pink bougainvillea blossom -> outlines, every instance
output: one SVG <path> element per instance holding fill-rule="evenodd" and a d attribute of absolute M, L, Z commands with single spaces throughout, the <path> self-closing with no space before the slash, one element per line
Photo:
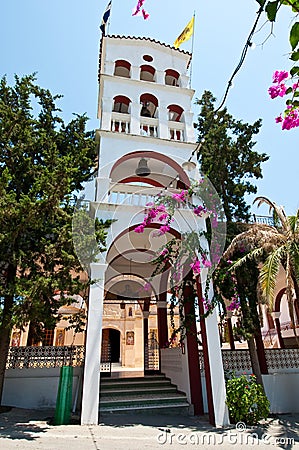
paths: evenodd
<path fill-rule="evenodd" d="M 200 266 L 200 261 L 196 258 L 194 258 L 192 263 L 190 265 L 191 269 L 192 269 L 194 274 L 196 275 L 200 274 L 201 269 Z"/>
<path fill-rule="evenodd" d="M 281 83 L 281 82 L 289 77 L 289 73 L 286 71 L 275 71 L 273 75 L 273 83 Z"/>
<path fill-rule="evenodd" d="M 158 220 L 161 221 L 167 220 L 169 218 L 169 214 L 168 213 L 165 213 L 161 214 Z"/>
<path fill-rule="evenodd" d="M 275 118 L 276 123 L 279 123 L 283 121 L 282 117 L 281 116 L 281 115 Z"/>
<path fill-rule="evenodd" d="M 202 263 L 204 267 L 208 268 L 212 267 L 212 263 L 203 256 L 202 257 Z"/>
<path fill-rule="evenodd" d="M 148 202 L 147 206 L 151 206 L 150 207 L 146 209 L 146 214 L 142 223 L 135 228 L 134 231 L 138 233 L 142 233 L 144 231 L 145 227 L 151 224 L 155 219 L 161 222 L 165 221 L 163 225 L 167 225 L 166 224 L 170 218 L 169 214 L 166 212 L 166 208 L 163 204 L 155 206 L 154 204 Z"/>
<path fill-rule="evenodd" d="M 299 125 L 299 109 L 297 108 L 295 108 L 289 105 L 288 108 L 289 109 L 285 112 L 285 116 L 282 122 L 282 130 L 287 129 L 285 130 L 290 130 L 291 128 L 298 127 Z"/>
<path fill-rule="evenodd" d="M 201 216 L 208 211 L 206 209 L 204 206 L 199 205 L 197 206 L 193 209 L 194 214 L 198 216 Z"/>
<path fill-rule="evenodd" d="M 140 226 L 135 227 L 134 231 L 137 233 L 143 233 L 144 231 L 145 225 L 143 224 L 138 225 Z"/>
<path fill-rule="evenodd" d="M 281 114 L 275 118 L 275 123 L 281 123 L 282 130 L 289 130 L 296 127 L 299 127 L 299 108 L 294 100 L 296 92 L 299 87 L 299 83 L 298 81 L 292 84 L 292 87 L 288 88 L 283 81 L 284 81 L 290 77 L 290 74 L 286 71 L 275 71 L 273 75 L 273 83 L 276 83 L 267 90 L 272 100 L 273 99 L 279 96 L 282 97 L 288 94 L 293 93 L 292 99 L 287 101 L 287 107 L 283 114 Z"/>
<path fill-rule="evenodd" d="M 145 0 L 138 0 L 137 4 L 134 10 L 133 11 L 132 15 L 134 16 L 138 15 L 142 15 L 145 20 L 149 18 L 149 14 L 145 10 L 143 7 Z"/>
<path fill-rule="evenodd" d="M 268 90 L 269 94 L 271 98 L 272 99 L 273 99 L 279 96 L 282 97 L 286 94 L 286 92 L 287 88 L 286 88 L 285 84 L 282 83 L 276 86 L 271 86 Z"/>
<path fill-rule="evenodd" d="M 232 311 L 238 309 L 240 306 L 240 302 L 239 298 L 235 297 L 232 297 L 231 303 L 228 305 L 226 309 L 229 311 Z"/>
<path fill-rule="evenodd" d="M 172 194 L 172 198 L 178 201 L 178 202 L 182 202 L 185 201 L 187 196 L 188 192 L 184 190 L 182 190 L 179 194 L 177 193 Z"/>
<path fill-rule="evenodd" d="M 168 225 L 162 225 L 159 230 L 159 235 L 162 235 L 169 231 L 170 231 L 170 226 Z"/>

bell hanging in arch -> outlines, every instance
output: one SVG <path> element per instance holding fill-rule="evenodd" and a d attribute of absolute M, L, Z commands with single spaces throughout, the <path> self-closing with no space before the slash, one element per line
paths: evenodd
<path fill-rule="evenodd" d="M 150 175 L 151 171 L 148 166 L 147 164 L 147 160 L 145 158 L 141 158 L 138 164 L 138 166 L 135 172 L 137 176 L 141 177 L 145 177 L 149 175 Z"/>

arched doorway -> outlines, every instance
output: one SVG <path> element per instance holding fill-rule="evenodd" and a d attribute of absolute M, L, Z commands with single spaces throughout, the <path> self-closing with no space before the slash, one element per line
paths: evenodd
<path fill-rule="evenodd" d="M 111 362 L 113 363 L 117 362 L 116 363 L 120 362 L 120 333 L 118 330 L 114 329 L 109 329 L 109 336 L 111 351 Z"/>
<path fill-rule="evenodd" d="M 102 362 L 120 363 L 120 331 L 111 328 L 107 328 L 102 330 L 102 348 L 101 352 L 102 356 Z"/>

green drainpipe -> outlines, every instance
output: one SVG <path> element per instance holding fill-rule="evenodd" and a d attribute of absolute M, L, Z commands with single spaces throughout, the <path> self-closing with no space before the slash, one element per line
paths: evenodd
<path fill-rule="evenodd" d="M 60 370 L 60 375 L 58 391 L 57 396 L 55 414 L 54 421 L 54 425 L 69 425 L 71 417 L 72 399 L 73 372 L 73 366 L 62 366 Z"/>

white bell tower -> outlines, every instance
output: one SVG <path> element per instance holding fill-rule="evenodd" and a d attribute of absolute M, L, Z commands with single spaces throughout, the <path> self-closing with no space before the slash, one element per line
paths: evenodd
<path fill-rule="evenodd" d="M 191 106 L 194 90 L 189 88 L 188 69 L 192 54 L 148 38 L 104 36 L 100 44 L 98 115 L 100 126 L 96 133 L 99 146 L 99 164 L 92 207 L 97 215 L 104 219 L 115 219 L 107 237 L 107 251 L 101 254 L 99 262 L 92 264 L 90 276 L 98 281 L 91 286 L 88 309 L 88 318 L 81 424 L 98 424 L 101 338 L 103 306 L 106 289 L 113 289 L 114 280 L 129 280 L 128 265 L 130 260 L 130 279 L 134 276 L 134 282 L 142 288 L 152 270 L 148 258 L 162 245 L 160 239 L 155 243 L 150 230 L 142 235 L 134 233 L 134 228 L 142 222 L 144 206 L 165 189 L 176 191 L 190 185 L 190 178 L 200 179 L 193 153 L 196 147 Z M 157 301 L 159 342 L 167 342 L 167 315 L 166 290 L 161 290 L 161 284 L 152 287 Z M 212 384 L 217 385 L 217 396 L 224 405 L 224 387 L 223 368 L 215 366 L 215 371 L 211 370 Z M 183 220 L 176 222 L 176 236 L 185 231 L 188 221 L 187 211 Z M 223 408 L 214 403 L 214 409 L 220 412 L 216 419 L 217 424 L 223 424 L 227 420 Z M 221 358 L 217 327 L 215 323 L 213 353 Z M 147 299 L 143 298 L 143 328 L 146 329 L 149 312 Z M 184 170 L 182 164 L 189 160 L 194 162 L 191 172 Z M 166 232 L 165 239 L 174 238 Z"/>

